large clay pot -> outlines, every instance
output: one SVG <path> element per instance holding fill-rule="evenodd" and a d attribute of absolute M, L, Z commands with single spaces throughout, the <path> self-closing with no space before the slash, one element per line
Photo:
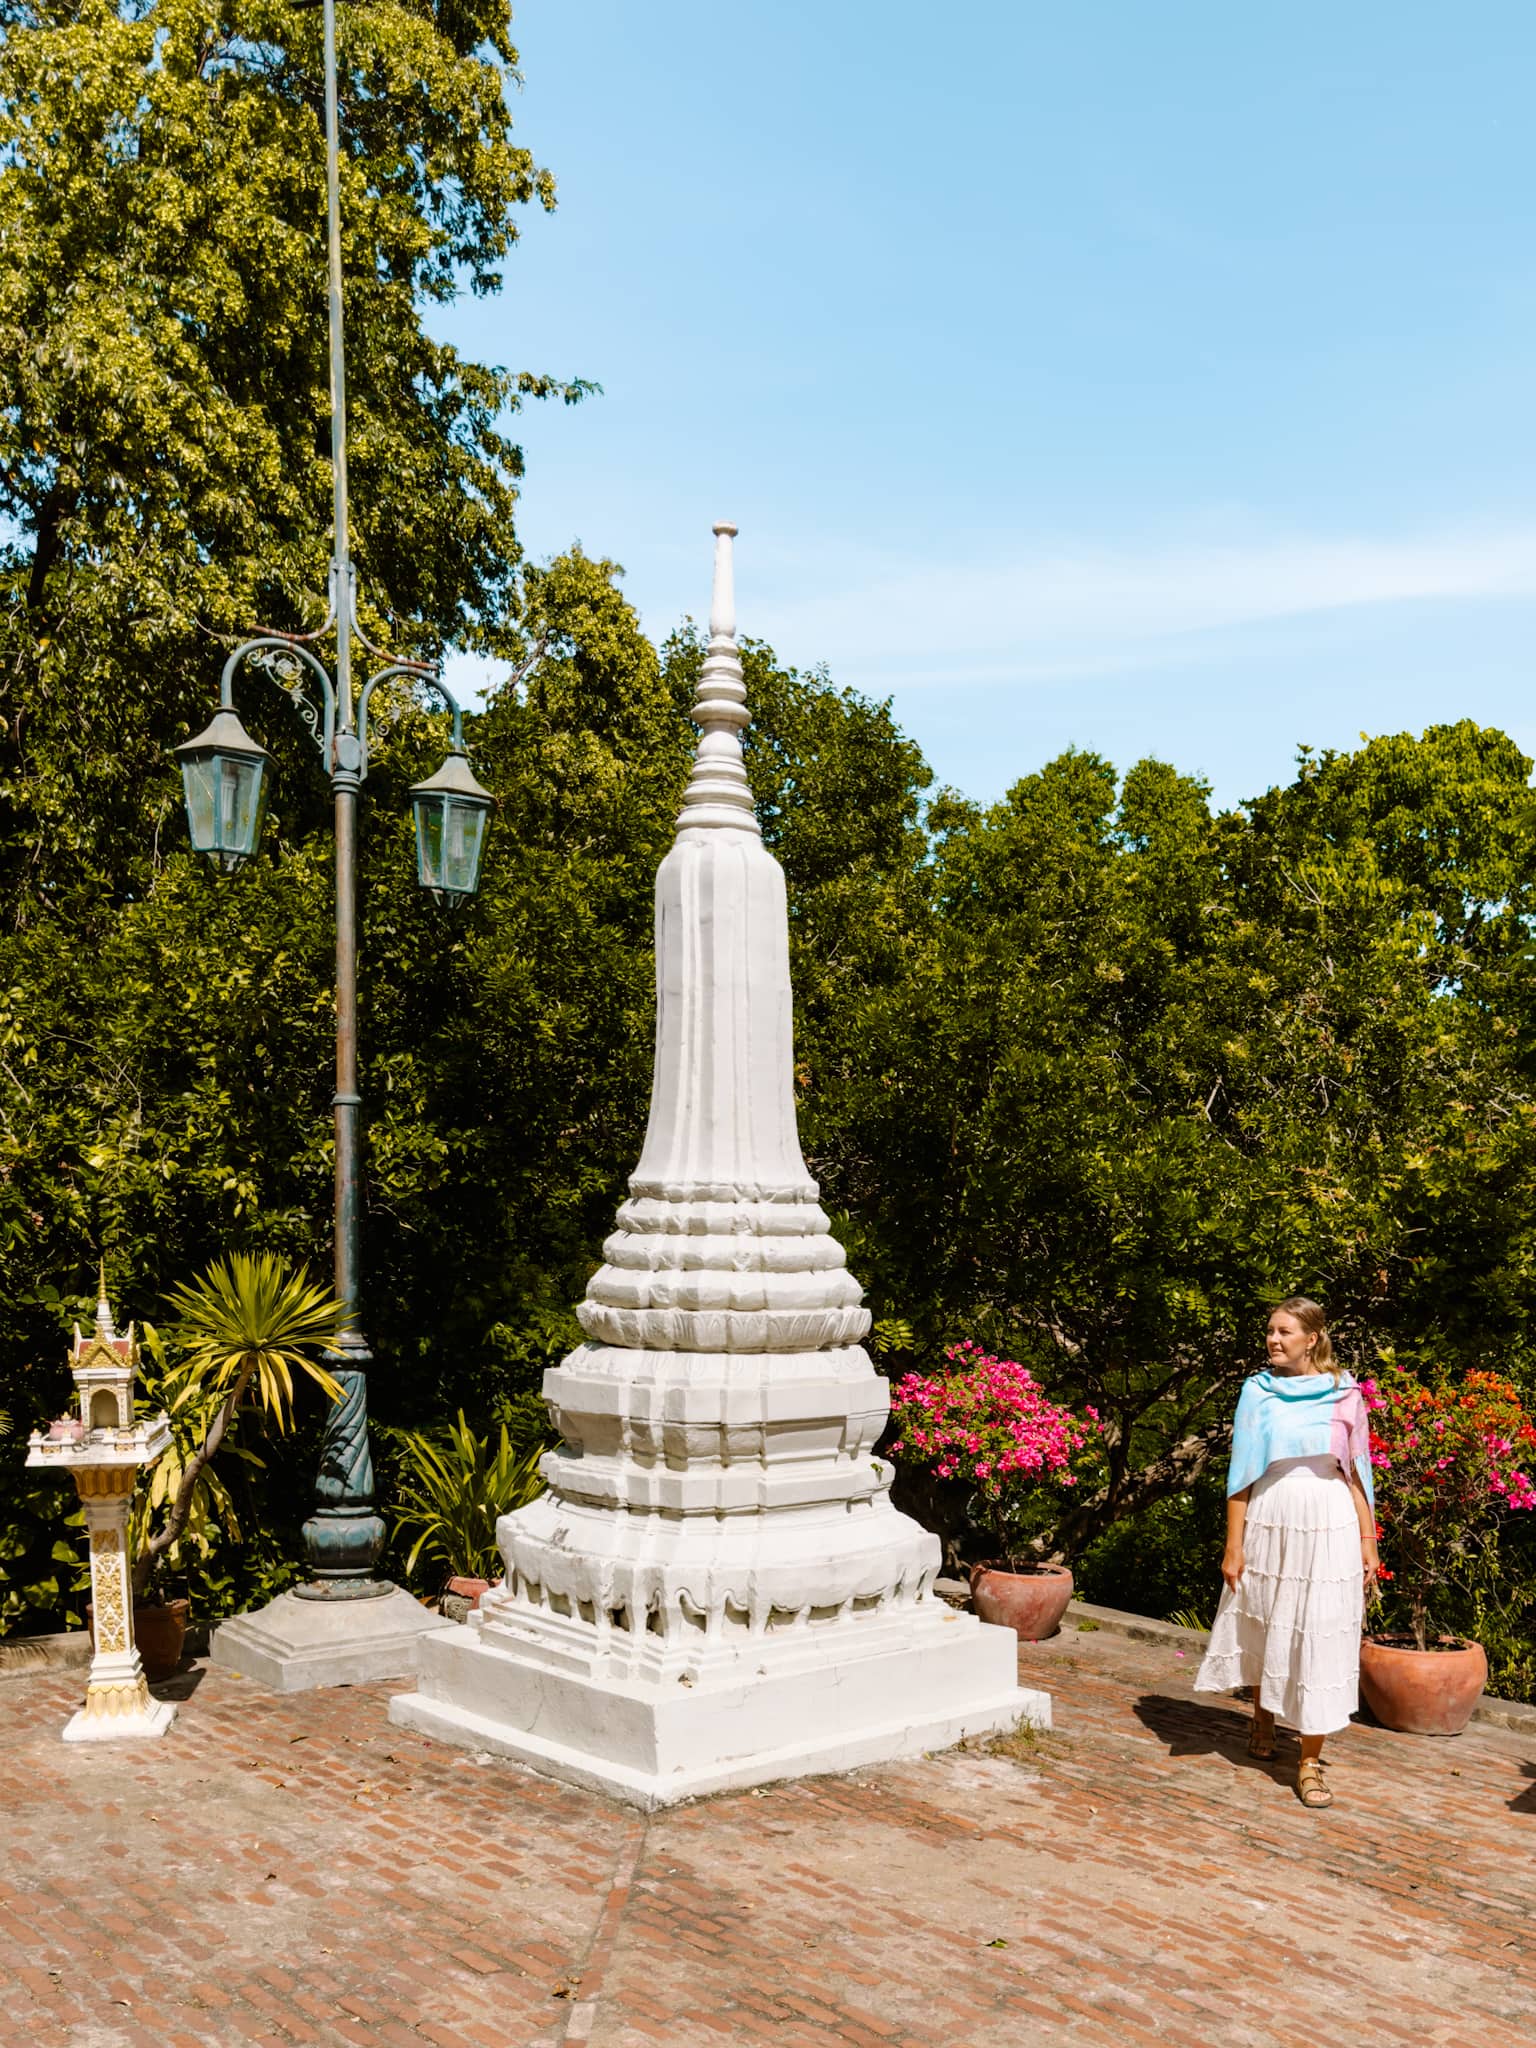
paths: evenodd
<path fill-rule="evenodd" d="M 463 1598 L 473 1607 L 493 1583 L 501 1583 L 476 1576 L 454 1576 L 449 1579 L 445 1588 L 446 1594 Z"/>
<path fill-rule="evenodd" d="M 160 1604 L 134 1603 L 134 1632 L 145 1674 L 152 1682 L 167 1679 L 175 1674 L 180 1664 L 189 1613 L 189 1601 L 182 1597 Z"/>
<path fill-rule="evenodd" d="M 1383 1725 L 1396 1731 L 1435 1736 L 1455 1736 L 1463 1732 L 1485 1687 L 1488 1673 L 1487 1656 L 1479 1643 L 1444 1637 L 1436 1647 L 1420 1651 L 1402 1638 L 1378 1639 L 1367 1636 L 1361 1645 L 1360 1688 L 1372 1712 Z"/>
<path fill-rule="evenodd" d="M 973 1566 L 970 1577 L 973 1606 L 982 1620 L 1011 1628 L 1021 1640 L 1036 1641 L 1056 1634 L 1073 1592 L 1073 1576 L 1066 1566 L 1047 1564 L 1015 1570 L 993 1565 Z"/>

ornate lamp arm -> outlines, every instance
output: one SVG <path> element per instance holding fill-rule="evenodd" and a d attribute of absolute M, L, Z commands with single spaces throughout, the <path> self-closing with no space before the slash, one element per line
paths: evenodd
<path fill-rule="evenodd" d="M 233 680 L 239 665 L 246 660 L 273 675 L 287 693 L 316 742 L 328 771 L 332 765 L 336 718 L 336 696 L 327 671 L 317 657 L 292 636 L 270 632 L 248 640 L 235 649 L 225 662 L 220 681 L 220 704 L 222 709 L 233 709 Z M 324 723 L 304 689 L 305 679 L 297 665 L 302 664 L 320 681 Z"/>
<path fill-rule="evenodd" d="M 462 709 L 456 698 L 429 666 L 396 659 L 374 674 L 365 685 L 358 705 L 358 735 L 362 750 L 361 778 L 366 779 L 370 755 L 368 716 L 372 693 L 379 684 L 399 675 L 405 675 L 434 694 L 453 719 L 452 752 L 463 752 Z"/>

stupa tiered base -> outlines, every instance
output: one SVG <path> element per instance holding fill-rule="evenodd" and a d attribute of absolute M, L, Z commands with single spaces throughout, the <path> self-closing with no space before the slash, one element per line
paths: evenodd
<path fill-rule="evenodd" d="M 416 1691 L 390 1701 L 390 1720 L 449 1743 L 514 1759 L 550 1776 L 606 1793 L 649 1810 L 701 1795 L 806 1775 L 841 1771 L 944 1748 L 967 1737 L 1050 1723 L 1050 1695 L 1017 1686 L 1017 1638 L 931 1597 L 884 1615 L 808 1621 L 734 1650 L 701 1654 L 679 1668 L 644 1673 L 625 1653 L 592 1652 L 590 1627 L 576 1618 L 562 1631 L 556 1616 L 532 1629 L 488 1613 L 480 1622 L 435 1633 L 421 1644 Z"/>

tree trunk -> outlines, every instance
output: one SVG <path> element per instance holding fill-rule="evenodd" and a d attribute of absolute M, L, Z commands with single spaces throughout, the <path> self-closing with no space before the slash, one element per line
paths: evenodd
<path fill-rule="evenodd" d="M 1427 1635 L 1427 1601 L 1421 1592 L 1412 1599 L 1410 1614 L 1412 1631 L 1416 1648 L 1422 1652 L 1428 1648 Z"/>
<path fill-rule="evenodd" d="M 36 512 L 36 538 L 33 561 L 27 585 L 26 602 L 29 611 L 36 612 L 42 608 L 48 575 L 64 552 L 60 526 L 73 508 L 75 496 L 73 492 L 56 486 L 46 493 Z"/>
<path fill-rule="evenodd" d="M 1163 1456 L 1123 1479 L 1117 1487 L 1113 1480 L 1088 1499 L 1076 1503 L 1050 1530 L 1031 1545 L 1034 1555 L 1043 1561 L 1068 1561 L 1113 1522 L 1131 1516 L 1172 1493 L 1182 1491 L 1197 1480 L 1228 1441 L 1230 1424 L 1223 1424 L 1206 1434 L 1184 1438 Z"/>
<path fill-rule="evenodd" d="M 201 1445 L 184 1470 L 182 1480 L 161 1530 L 147 1541 L 133 1564 L 133 1597 L 140 1598 L 146 1590 L 158 1559 L 175 1543 L 187 1523 L 198 1479 L 219 1449 L 236 1406 L 252 1375 L 255 1367 L 249 1367 L 241 1374 L 217 1412 Z"/>

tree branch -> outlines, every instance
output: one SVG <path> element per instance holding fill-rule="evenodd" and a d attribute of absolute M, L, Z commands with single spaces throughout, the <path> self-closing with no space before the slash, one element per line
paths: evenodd
<path fill-rule="evenodd" d="M 136 1599 L 144 1593 L 159 1557 L 174 1544 L 186 1526 L 198 1480 L 221 1446 L 231 1417 L 255 1370 L 254 1363 L 243 1371 L 217 1412 L 207 1431 L 202 1444 L 184 1469 L 182 1480 L 162 1528 L 148 1540 L 135 1561 L 133 1572 L 133 1592 Z"/>
<path fill-rule="evenodd" d="M 1227 1445 L 1232 1427 L 1229 1419 L 1179 1441 L 1169 1451 L 1115 1485 L 1113 1481 L 1091 1497 L 1078 1503 L 1051 1529 L 1035 1540 L 1032 1548 L 1043 1559 L 1060 1562 L 1065 1555 L 1078 1552 L 1111 1521 L 1131 1516 L 1173 1493 L 1183 1491 L 1193 1484 Z"/>
<path fill-rule="evenodd" d="M 25 601 L 29 611 L 36 612 L 42 607 L 48 575 L 63 553 L 62 523 L 72 509 L 75 493 L 56 484 L 44 495 L 36 515 L 36 542 Z"/>

